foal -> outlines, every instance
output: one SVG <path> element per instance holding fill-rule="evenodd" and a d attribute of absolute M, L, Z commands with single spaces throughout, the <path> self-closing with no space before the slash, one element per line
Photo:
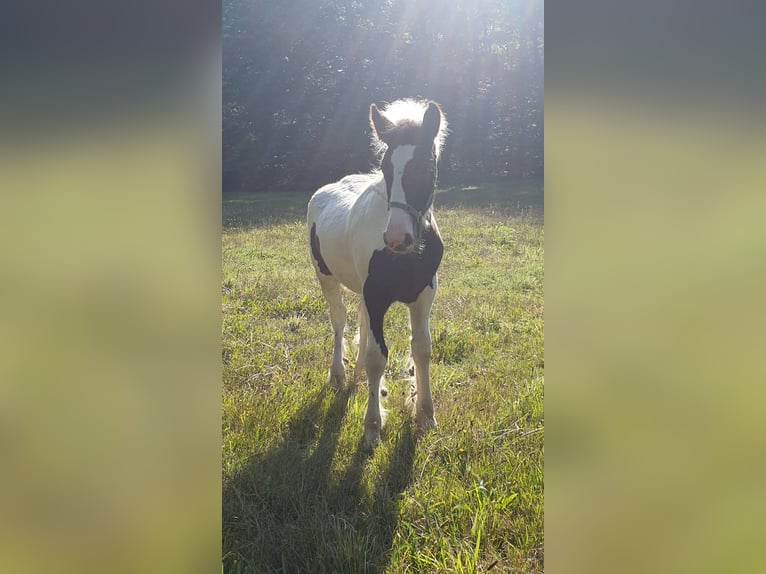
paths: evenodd
<path fill-rule="evenodd" d="M 438 104 L 432 101 L 398 100 L 380 110 L 373 102 L 369 114 L 374 149 L 383 155 L 380 169 L 368 174 L 351 175 L 318 189 L 308 204 L 307 227 L 312 261 L 324 296 L 328 303 L 334 336 L 334 349 L 329 381 L 335 389 L 342 389 L 346 378 L 343 360 L 346 308 L 342 300 L 341 285 L 363 296 L 358 312 L 359 342 L 355 376 L 366 370 L 369 396 L 364 422 L 366 444 L 378 445 L 383 420 L 380 402 L 380 386 L 388 356 L 383 330 L 384 314 L 396 300 L 408 305 L 411 329 L 411 350 L 415 368 L 414 415 L 419 428 L 424 429 L 436 426 L 429 379 L 431 348 L 429 317 L 437 286 L 436 272 L 442 258 L 443 244 L 431 210 L 437 175 L 437 162 L 446 135 L 447 123 Z"/>

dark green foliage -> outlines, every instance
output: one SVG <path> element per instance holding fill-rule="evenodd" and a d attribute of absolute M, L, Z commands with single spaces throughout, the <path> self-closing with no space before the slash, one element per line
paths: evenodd
<path fill-rule="evenodd" d="M 374 2 L 351 0 L 293 0 L 289 2 L 266 2 L 258 0 L 226 0 L 223 5 L 223 191 L 309 191 L 351 172 L 366 171 L 370 166 L 367 119 L 369 105 L 406 97 L 422 97 L 440 101 L 449 120 L 451 132 L 440 166 L 440 182 L 449 184 L 539 176 L 543 166 L 543 1 L 487 0 L 480 3 L 470 0 L 397 0 Z"/>

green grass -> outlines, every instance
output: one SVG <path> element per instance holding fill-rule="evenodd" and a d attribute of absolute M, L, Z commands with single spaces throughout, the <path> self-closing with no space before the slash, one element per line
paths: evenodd
<path fill-rule="evenodd" d="M 539 572 L 543 570 L 543 192 L 541 183 L 452 188 L 436 195 L 435 212 L 445 244 L 439 289 L 431 317 L 433 348 L 431 377 L 438 429 L 418 435 L 404 405 L 409 334 L 406 307 L 396 304 L 386 316 L 385 331 L 390 353 L 386 375 L 388 416 L 379 447 L 370 455 L 363 446 L 364 383 L 335 395 L 326 384 L 333 345 L 328 315 L 305 245 L 304 215 L 308 194 L 233 195 L 224 197 L 223 270 L 223 568 L 225 572 L 355 573 L 370 572 Z M 347 293 L 349 343 L 356 328 L 357 295 Z"/>

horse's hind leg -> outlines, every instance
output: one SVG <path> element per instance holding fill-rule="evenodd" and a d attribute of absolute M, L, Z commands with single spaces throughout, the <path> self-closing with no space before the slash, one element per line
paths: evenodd
<path fill-rule="evenodd" d="M 437 280 L 434 276 L 433 288 L 428 286 L 423 290 L 416 301 L 409 305 L 411 329 L 412 330 L 411 345 L 412 356 L 415 366 L 415 382 L 416 386 L 410 397 L 416 422 L 421 430 L 436 427 L 433 404 L 430 387 L 429 370 L 432 346 L 429 328 L 429 317 L 437 286 Z"/>
<path fill-rule="evenodd" d="M 343 361 L 345 350 L 344 332 L 347 316 L 347 311 L 342 298 L 341 285 L 335 278 L 318 274 L 321 287 L 324 296 L 328 303 L 334 338 L 333 358 L 330 370 L 329 382 L 334 389 L 338 390 L 342 389 L 345 383 L 345 369 Z"/>

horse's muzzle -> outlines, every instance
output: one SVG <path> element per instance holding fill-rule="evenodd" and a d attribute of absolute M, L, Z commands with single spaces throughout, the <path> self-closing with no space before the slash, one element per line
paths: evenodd
<path fill-rule="evenodd" d="M 386 248 L 397 253 L 408 253 L 413 251 L 415 244 L 413 236 L 409 233 L 404 234 L 404 236 L 400 238 L 398 237 L 395 239 L 391 237 L 386 233 L 384 233 L 384 241 Z"/>

